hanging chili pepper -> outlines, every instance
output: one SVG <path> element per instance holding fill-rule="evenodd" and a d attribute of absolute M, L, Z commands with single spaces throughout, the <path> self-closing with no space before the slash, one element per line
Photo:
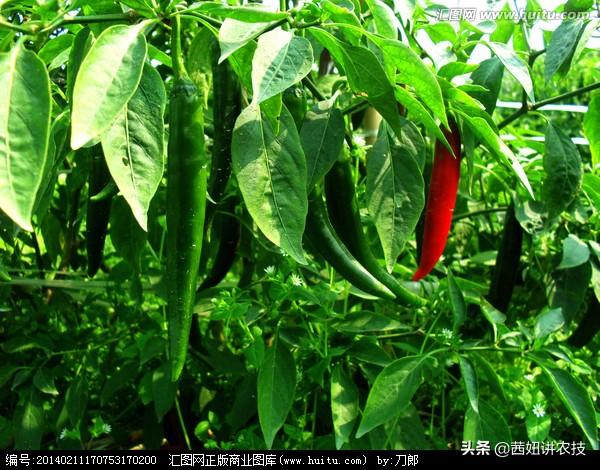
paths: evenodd
<path fill-rule="evenodd" d="M 180 47 L 180 17 L 174 16 L 171 44 L 174 68 L 174 82 L 170 97 L 167 190 L 167 270 L 166 275 L 168 296 L 167 303 L 169 342 L 169 357 L 171 364 L 171 378 L 174 382 L 179 378 L 184 366 L 187 353 L 195 295 L 198 270 L 202 248 L 206 201 L 208 163 L 204 146 L 204 100 L 197 86 L 190 80 L 185 71 Z"/>
<path fill-rule="evenodd" d="M 413 277 L 413 281 L 417 281 L 429 274 L 443 253 L 451 226 L 453 213 L 455 205 L 460 175 L 461 156 L 460 151 L 460 135 L 457 124 L 450 120 L 450 132 L 444 128 L 443 132 L 453 151 L 454 155 L 439 141 L 436 142 L 434 160 L 431 175 L 426 211 L 421 256 L 419 266 Z"/>

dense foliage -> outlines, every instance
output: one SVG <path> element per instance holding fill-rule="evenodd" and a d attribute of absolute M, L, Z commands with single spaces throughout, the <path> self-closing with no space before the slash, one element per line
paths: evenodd
<path fill-rule="evenodd" d="M 0 0 L 0 448 L 37 449 L 175 448 L 250 449 L 460 449 L 464 441 L 583 441 L 588 448 L 598 449 L 600 276 L 600 83 L 597 6 L 590 0 L 571 0 L 554 8 L 565 17 L 554 22 L 541 18 L 546 1 L 522 1 L 528 15 L 514 20 L 512 1 L 491 2 L 486 9 L 507 14 L 490 20 L 465 15 L 452 21 L 443 7 L 424 0 L 319 0 L 271 5 L 153 0 Z"/>

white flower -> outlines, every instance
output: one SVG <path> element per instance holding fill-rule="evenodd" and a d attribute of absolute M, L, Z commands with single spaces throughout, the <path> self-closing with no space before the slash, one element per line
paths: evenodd
<path fill-rule="evenodd" d="M 276 271 L 275 267 L 272 265 L 270 265 L 265 268 L 264 267 L 264 272 L 268 275 L 274 275 Z"/>
<path fill-rule="evenodd" d="M 533 407 L 532 411 L 534 415 L 538 418 L 540 418 L 544 417 L 546 413 L 544 408 L 542 404 L 540 403 L 536 403 Z"/>
<path fill-rule="evenodd" d="M 103 423 L 102 429 L 103 433 L 108 434 L 112 431 L 112 428 L 110 424 Z"/>
<path fill-rule="evenodd" d="M 59 436 L 60 441 L 61 440 L 65 438 L 66 436 L 67 430 L 65 427 L 61 432 Z"/>
<path fill-rule="evenodd" d="M 450 340 L 453 338 L 453 332 L 447 328 L 443 328 L 441 331 L 441 335 L 445 338 L 444 339 L 449 341 Z"/>
<path fill-rule="evenodd" d="M 300 275 L 296 274 L 297 273 L 292 273 L 290 277 L 291 281 L 294 286 L 303 286 L 304 284 L 304 282 Z"/>

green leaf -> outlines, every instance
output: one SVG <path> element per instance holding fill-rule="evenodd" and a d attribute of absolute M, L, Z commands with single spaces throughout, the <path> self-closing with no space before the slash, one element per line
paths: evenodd
<path fill-rule="evenodd" d="M 400 413 L 409 405 L 414 394 L 422 383 L 422 368 L 427 356 L 408 356 L 391 362 L 380 372 L 370 390 L 356 437 L 359 438 L 370 431 L 392 419 Z"/>
<path fill-rule="evenodd" d="M 287 18 L 290 14 L 280 11 L 272 11 L 263 5 L 259 4 L 252 4 L 241 6 L 233 6 L 225 5 L 214 2 L 204 2 L 200 3 L 195 3 L 186 10 L 209 14 L 219 17 L 226 18 L 232 18 L 236 20 L 250 23 L 265 22 L 279 20 Z"/>
<path fill-rule="evenodd" d="M 355 4 L 351 2 L 346 2 L 338 0 L 334 2 L 329 0 L 325 0 L 321 2 L 321 7 L 326 17 L 327 17 L 336 23 L 346 24 L 351 25 L 359 29 L 358 31 L 351 29 L 341 29 L 342 34 L 352 45 L 358 45 L 362 34 L 360 31 L 362 26 L 355 12 L 356 11 Z"/>
<path fill-rule="evenodd" d="M 296 386 L 296 368 L 293 355 L 276 336 L 271 347 L 266 352 L 263 363 L 259 371 L 257 385 L 259 422 L 267 446 L 270 450 L 278 430 L 282 427 L 291 408 L 294 399 Z"/>
<path fill-rule="evenodd" d="M 574 377 L 566 371 L 558 368 L 547 366 L 538 362 L 544 372 L 549 379 L 555 391 L 575 421 L 580 427 L 590 442 L 591 445 L 594 450 L 599 450 L 596 414 L 591 398 L 586 388 Z"/>
<path fill-rule="evenodd" d="M 367 157 L 367 195 L 369 212 L 373 218 L 382 245 L 388 271 L 392 272 L 394 265 L 408 238 L 412 235 L 425 204 L 424 187 L 424 181 L 420 168 L 409 148 L 396 142 L 388 127 L 384 123 L 380 129 L 377 141 L 369 151 Z"/>
<path fill-rule="evenodd" d="M 440 128 L 426 108 L 414 97 L 412 93 L 400 86 L 396 86 L 394 90 L 395 98 L 401 105 L 405 107 L 408 113 L 408 117 L 415 121 L 424 125 L 427 130 L 438 140 L 439 140 L 449 149 L 450 145 Z"/>
<path fill-rule="evenodd" d="M 348 443 L 357 418 L 359 414 L 359 396 L 357 387 L 353 380 L 344 370 L 343 365 L 339 364 L 332 370 L 331 383 L 331 408 L 336 446 L 338 450 L 346 443 Z"/>
<path fill-rule="evenodd" d="M 546 81 L 550 81 L 554 75 L 558 72 L 562 75 L 566 74 L 570 66 L 577 43 L 584 26 L 582 20 L 564 20 L 556 29 L 553 33 L 545 55 L 545 64 L 544 77 Z"/>
<path fill-rule="evenodd" d="M 22 368 L 21 366 L 17 366 L 13 364 L 6 364 L 0 367 L 0 389 L 9 381 L 16 372 Z"/>
<path fill-rule="evenodd" d="M 147 231 L 147 214 L 151 201 L 159 186 L 162 178 L 164 165 L 164 122 L 163 118 L 166 105 L 166 94 L 162 80 L 158 72 L 151 66 L 146 63 L 138 89 L 101 140 L 102 146 L 109 170 L 122 195 L 128 203 L 137 221 L 142 229 Z"/>
<path fill-rule="evenodd" d="M 33 383 L 35 387 L 43 393 L 55 396 L 59 394 L 54 382 L 55 377 L 49 370 L 44 368 L 39 368 L 33 378 Z"/>
<path fill-rule="evenodd" d="M 94 41 L 94 35 L 88 27 L 84 27 L 75 36 L 69 55 L 67 67 L 67 96 L 68 100 L 72 105 L 73 97 L 73 90 L 78 72 L 85 57 L 89 51 Z"/>
<path fill-rule="evenodd" d="M 307 169 L 307 193 L 327 174 L 340 155 L 344 141 L 344 119 L 340 110 L 334 107 L 334 103 L 330 101 L 324 101 L 315 104 L 306 114 L 300 132 L 300 140 L 306 157 Z"/>
<path fill-rule="evenodd" d="M 397 135 L 401 134 L 402 123 L 398 111 L 393 88 L 383 68 L 374 53 L 367 48 L 348 45 L 341 42 L 331 34 L 321 29 L 310 28 L 311 33 L 323 46 L 327 48 L 336 61 L 342 66 L 347 76 L 349 84 L 355 94 L 366 95 L 369 102 L 385 119 Z"/>
<path fill-rule="evenodd" d="M 390 357 L 387 354 L 379 345 L 365 337 L 363 337 L 352 344 L 351 348 L 347 352 L 348 356 L 355 358 L 359 361 L 383 367 L 387 366 L 391 361 Z"/>
<path fill-rule="evenodd" d="M 105 405 L 109 403 L 110 399 L 121 389 L 131 384 L 134 379 L 136 378 L 138 370 L 138 364 L 135 362 L 127 362 L 115 370 L 109 378 L 105 381 L 100 397 L 100 401 L 101 405 Z"/>
<path fill-rule="evenodd" d="M 246 205 L 251 216 L 265 236 L 300 263 L 305 264 L 302 240 L 308 207 L 306 163 L 293 117 L 283 106 L 280 122 L 279 132 L 275 133 L 270 123 L 257 106 L 249 106 L 239 115 L 234 129 L 232 141 L 232 165 Z"/>
<path fill-rule="evenodd" d="M 110 213 L 110 234 L 112 242 L 119 256 L 125 259 L 135 272 L 139 273 L 141 269 L 141 255 L 146 245 L 148 234 L 143 231 L 133 215 L 129 206 L 123 198 L 118 197 L 113 200 Z"/>
<path fill-rule="evenodd" d="M 154 404 L 155 411 L 158 421 L 161 422 L 164 416 L 172 407 L 176 397 L 177 383 L 170 380 L 171 376 L 170 365 L 166 363 L 155 369 L 152 375 L 152 397 Z"/>
<path fill-rule="evenodd" d="M 474 411 L 472 407 L 468 408 L 465 415 L 463 434 L 463 441 L 471 441 L 475 446 L 478 441 L 489 441 L 493 449 L 496 443 L 503 442 L 508 443 L 512 442 L 510 430 L 505 420 L 497 410 L 484 402 L 479 402 L 479 412 Z"/>
<path fill-rule="evenodd" d="M 226 18 L 221 26 L 219 30 L 218 37 L 221 50 L 221 54 L 219 59 L 219 63 L 223 62 L 228 57 L 236 51 L 255 39 L 263 33 L 274 26 L 275 22 L 248 23 L 230 18 Z"/>
<path fill-rule="evenodd" d="M 565 321 L 561 307 L 552 309 L 547 309 L 540 314 L 536 319 L 534 330 L 535 339 L 543 339 L 545 338 L 554 332 L 560 330 L 564 325 Z"/>
<path fill-rule="evenodd" d="M 561 262 L 556 269 L 566 269 L 578 266 L 587 262 L 590 256 L 590 251 L 586 243 L 582 242 L 575 234 L 569 234 L 563 241 L 563 250 Z"/>
<path fill-rule="evenodd" d="M 600 92 L 596 92 L 592 94 L 587 111 L 585 114 L 583 122 L 583 129 L 590 145 L 590 151 L 592 155 L 592 162 L 593 168 L 600 164 L 600 126 L 597 125 L 600 121 Z M 600 204 L 596 207 L 600 208 Z"/>
<path fill-rule="evenodd" d="M 19 353 L 34 349 L 41 349 L 45 352 L 53 351 L 55 345 L 45 336 L 40 335 L 33 337 L 23 336 L 19 335 L 11 338 L 1 344 L 1 347 L 3 351 L 9 354 Z"/>
<path fill-rule="evenodd" d="M 559 216 L 571 203 L 575 199 L 581 188 L 583 174 L 581 157 L 575 145 L 563 131 L 549 122 L 545 135 L 545 148 L 543 164 L 546 175 L 544 180 L 543 189 L 544 199 L 547 205 L 550 217 Z"/>
<path fill-rule="evenodd" d="M 133 26 L 116 25 L 105 29 L 95 42 L 83 60 L 74 85 L 73 96 L 71 148 L 76 149 L 97 143 L 109 128 L 135 92 L 139 83 L 147 53 L 147 43 L 142 31 L 147 23 L 141 23 Z"/>
<path fill-rule="evenodd" d="M 533 199 L 534 196 L 533 191 L 526 174 L 523 168 L 517 158 L 510 149 L 501 139 L 486 120 L 480 117 L 472 117 L 465 113 L 461 112 L 464 121 L 475 135 L 500 163 L 510 166 L 521 183 L 527 190 Z"/>
<path fill-rule="evenodd" d="M 527 436 L 531 442 L 544 442 L 547 438 L 549 434 L 551 426 L 551 417 L 549 414 L 545 414 L 541 417 L 536 416 L 533 412 L 529 412 L 527 416 L 525 422 L 526 424 Z"/>
<path fill-rule="evenodd" d="M 448 123 L 441 89 L 434 73 L 429 69 L 418 55 L 409 47 L 399 41 L 387 40 L 378 40 L 374 41 L 383 52 L 384 58 L 396 67 L 397 71 L 397 79 L 400 83 L 404 83 L 414 88 L 417 95 L 441 122 L 447 129 Z"/>
<path fill-rule="evenodd" d="M 386 38 L 397 39 L 398 35 L 398 31 L 400 24 L 393 11 L 387 4 L 380 0 L 367 0 L 366 2 L 372 15 L 375 25 L 376 33 Z"/>
<path fill-rule="evenodd" d="M 46 68 L 41 60 L 33 52 L 26 50 L 20 42 L 8 53 L 0 54 L 0 134 L 0 209 L 17 224 L 25 230 L 32 231 L 31 219 L 38 190 L 41 184 L 46 163 L 51 119 L 51 105 L 50 82 Z"/>
<path fill-rule="evenodd" d="M 561 308 L 566 322 L 569 323 L 575 316 L 583 302 L 586 294 L 591 277 L 591 264 L 589 262 L 572 268 L 560 270 L 553 273 L 553 277 L 555 282 L 555 289 L 550 304 L 551 308 Z"/>
<path fill-rule="evenodd" d="M 348 314 L 343 320 L 332 323 L 333 328 L 339 331 L 361 333 L 379 331 L 385 331 L 401 329 L 408 329 L 407 325 L 384 315 L 367 312 L 363 312 L 359 313 Z"/>
<path fill-rule="evenodd" d="M 461 62 L 451 62 L 441 67 L 438 71 L 438 76 L 445 78 L 447 80 L 451 80 L 457 76 L 467 74 L 473 72 L 479 68 L 480 64 L 469 64 Z"/>
<path fill-rule="evenodd" d="M 469 402 L 473 411 L 479 413 L 479 387 L 477 374 L 474 366 L 470 359 L 463 356 L 459 356 L 459 365 L 463 382 Z"/>
<path fill-rule="evenodd" d="M 88 393 L 89 388 L 87 382 L 83 376 L 78 376 L 73 381 L 67 390 L 65 397 L 65 409 L 70 422 L 72 426 L 76 426 L 81 422 L 87 405 Z"/>
<path fill-rule="evenodd" d="M 9 420 L 1 416 L 0 417 L 0 449 L 7 449 L 12 441 L 13 435 L 13 423 Z"/>
<path fill-rule="evenodd" d="M 533 85 L 528 67 L 525 61 L 523 61 L 511 47 L 501 43 L 487 42 L 486 44 L 505 66 L 507 70 L 517 81 L 523 88 L 531 101 L 535 103 L 535 99 Z"/>
<path fill-rule="evenodd" d="M 495 109 L 499 94 L 503 78 L 504 66 L 500 60 L 495 56 L 482 62 L 477 70 L 470 75 L 473 83 L 484 87 L 489 91 L 481 92 L 471 92 L 470 94 L 484 105 L 487 113 L 491 115 Z"/>
<path fill-rule="evenodd" d="M 276 29 L 262 35 L 258 40 L 258 45 L 252 61 L 252 83 L 253 91 L 252 104 L 257 105 L 282 92 L 303 79 L 311 70 L 313 59 L 312 46 L 308 40 L 285 30 Z"/>
<path fill-rule="evenodd" d="M 470 356 L 477 363 L 478 371 L 482 372 L 492 391 L 503 400 L 506 401 L 506 396 L 501 382 L 495 369 L 484 357 L 477 353 L 471 353 Z"/>
<path fill-rule="evenodd" d="M 593 206 L 595 207 L 596 211 L 600 211 L 600 177 L 594 175 L 586 172 L 583 176 L 582 188 L 591 201 Z"/>
<path fill-rule="evenodd" d="M 465 322 L 467 314 L 467 309 L 465 300 L 462 292 L 456 281 L 452 273 L 448 268 L 448 274 L 447 278 L 448 286 L 448 290 L 453 316 L 453 332 L 457 333 L 461 325 Z"/>
<path fill-rule="evenodd" d="M 40 59 L 42 59 L 47 66 L 49 71 L 52 71 L 62 66 L 68 61 L 71 49 L 75 36 L 71 34 L 63 34 L 52 39 L 46 43 L 38 53 Z"/>
<path fill-rule="evenodd" d="M 24 450 L 39 450 L 44 429 L 44 417 L 43 402 L 37 391 L 32 387 L 25 395 L 22 401 L 15 411 L 13 422 L 14 436 L 14 445 L 15 449 Z"/>

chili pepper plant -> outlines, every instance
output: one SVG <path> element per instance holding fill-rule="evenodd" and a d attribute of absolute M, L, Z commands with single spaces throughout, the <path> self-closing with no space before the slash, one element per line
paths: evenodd
<path fill-rule="evenodd" d="M 150 0 L 0 0 L 0 449 L 459 449 L 478 442 L 582 442 L 587 449 L 598 449 L 600 289 L 600 82 L 597 1 L 525 2 L 526 15 L 516 15 L 514 2 L 501 0 L 455 19 L 435 1 L 337 0 L 241 2 Z M 561 19 L 549 21 L 538 13 L 551 9 Z M 491 20 L 480 13 L 502 12 Z"/>

